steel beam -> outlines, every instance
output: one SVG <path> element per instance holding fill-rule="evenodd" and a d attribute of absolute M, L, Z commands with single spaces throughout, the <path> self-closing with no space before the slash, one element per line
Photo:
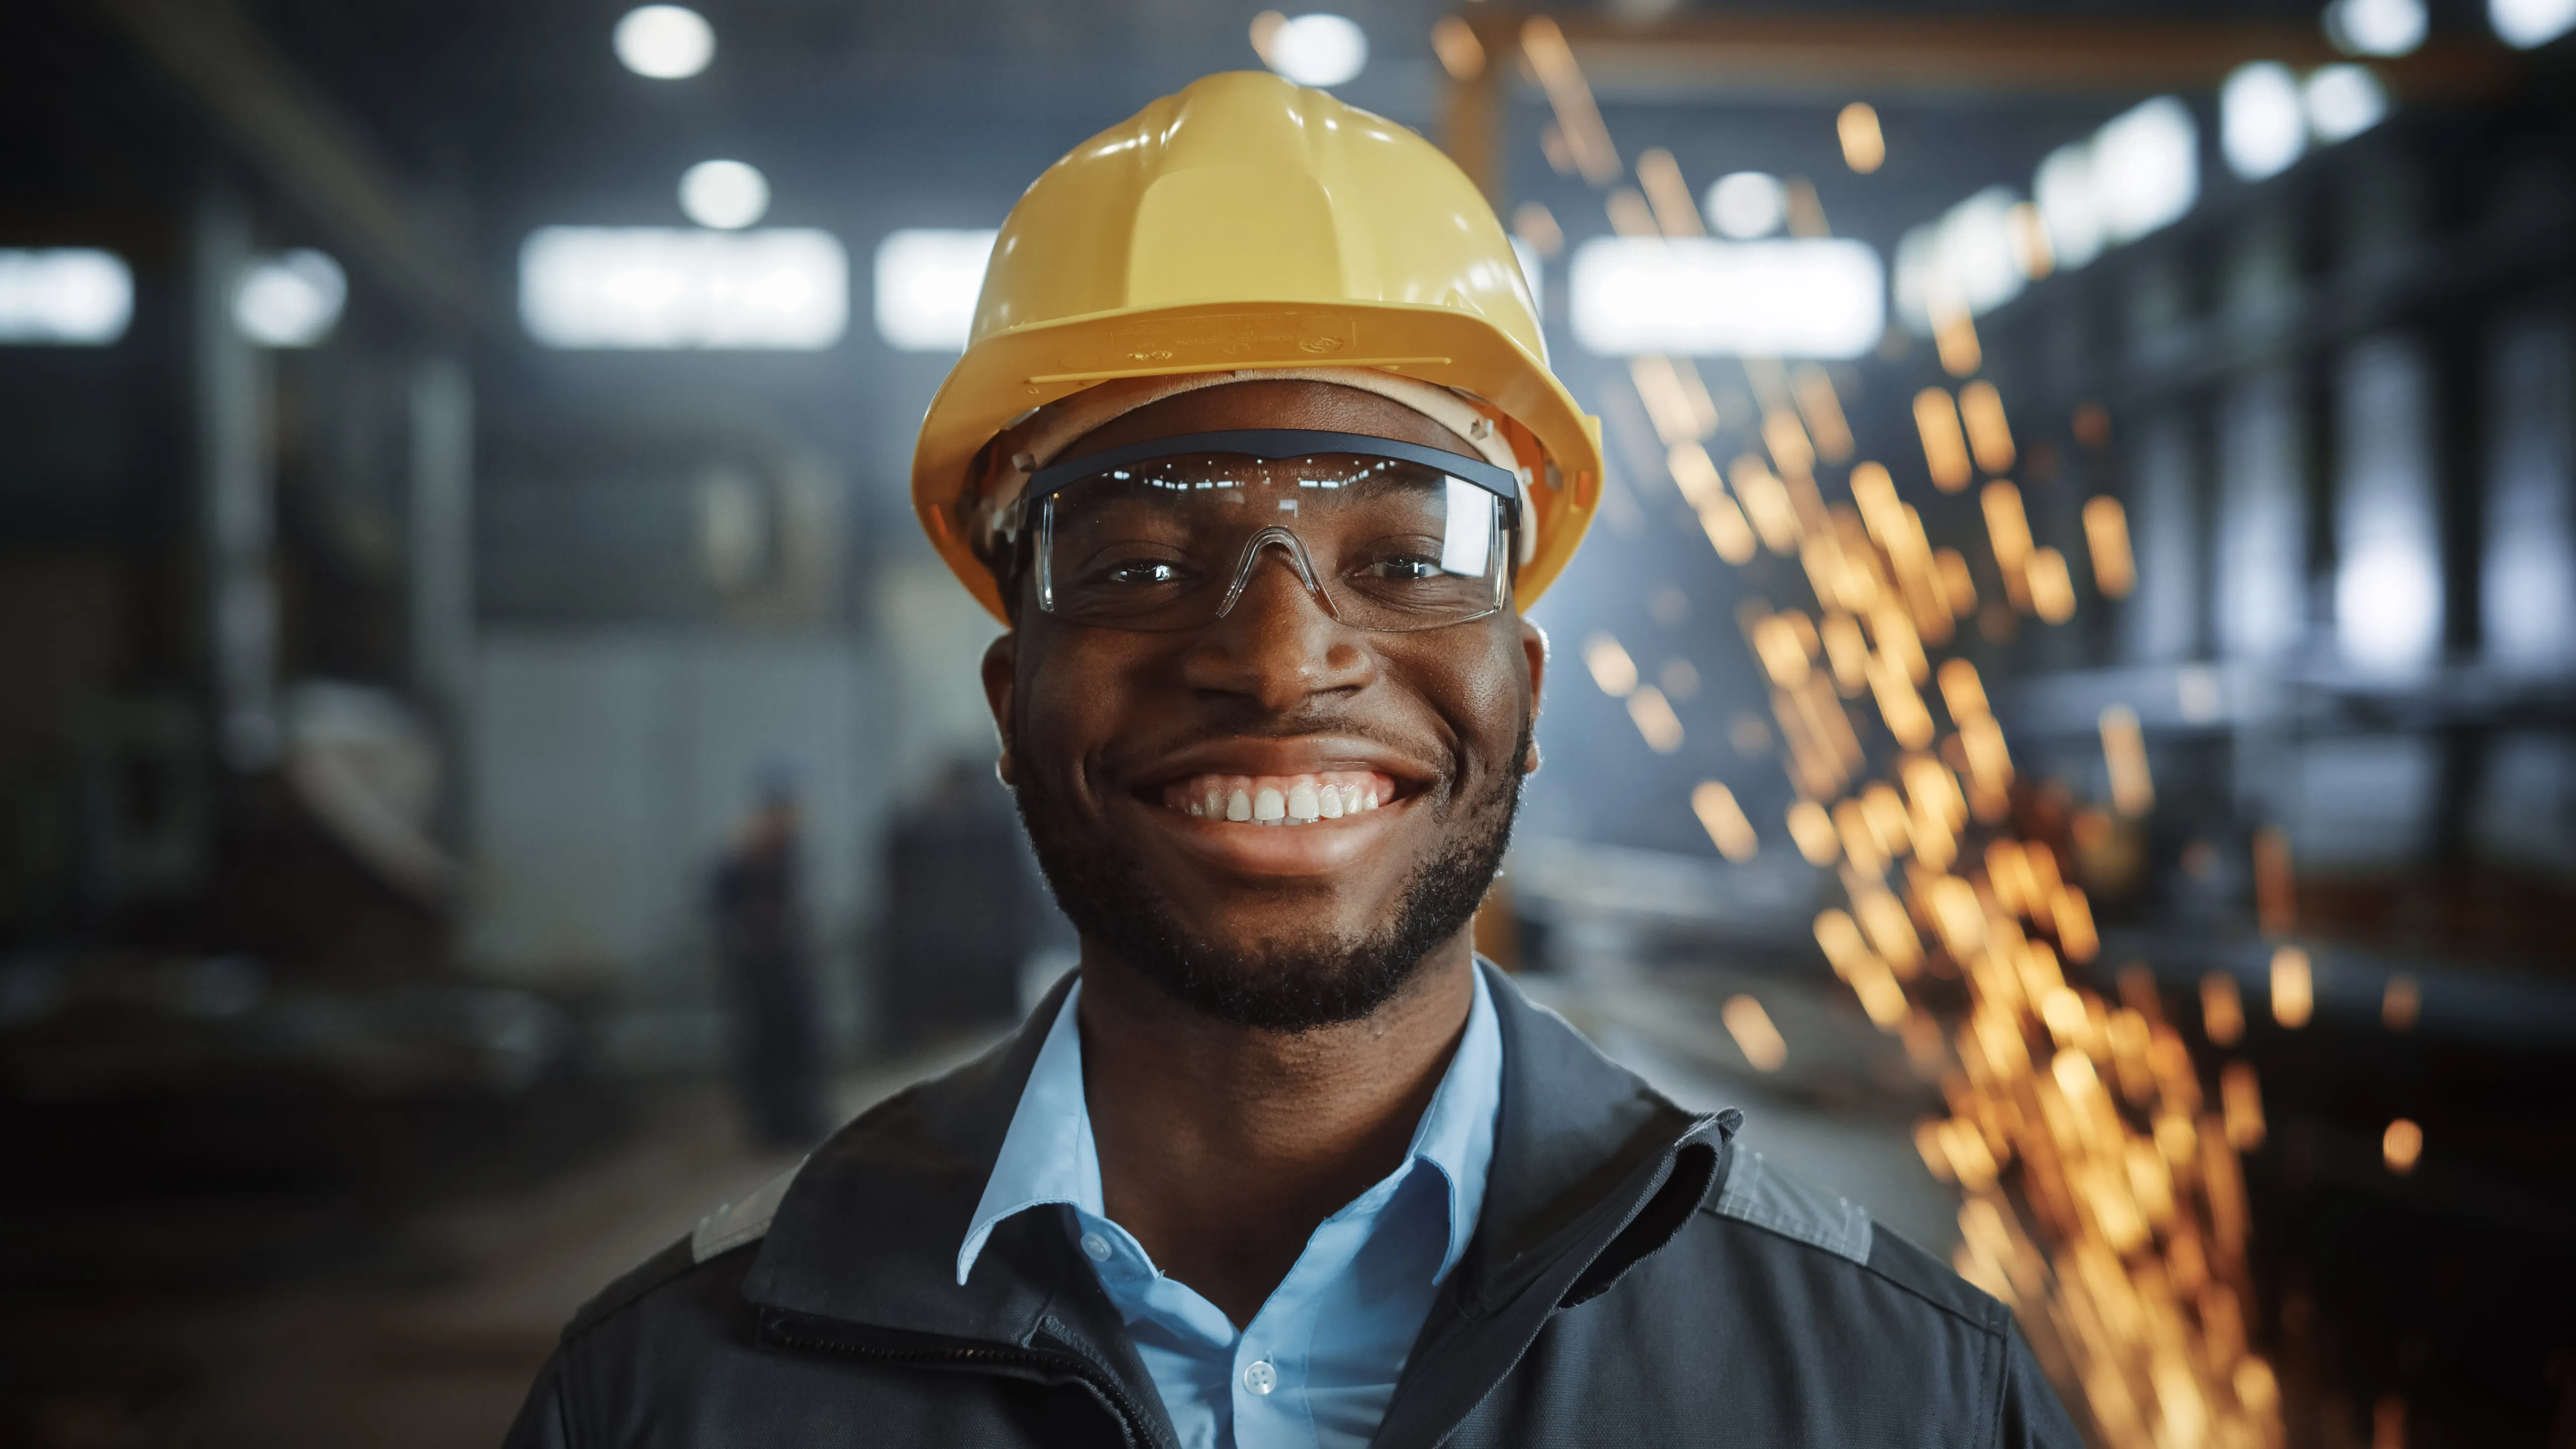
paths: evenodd
<path fill-rule="evenodd" d="M 237 8 L 224 0 L 95 0 L 101 12 L 170 76 L 180 91 L 271 186 L 328 231 L 336 244 L 427 321 L 462 328 L 480 320 L 478 289 L 433 209 L 422 202 L 350 119 L 304 82 Z"/>
<path fill-rule="evenodd" d="M 2315 23 L 2224 19 L 2178 20 L 2116 17 L 1964 16 L 1787 12 L 1679 15 L 1649 24 L 1624 24 L 1601 11 L 1577 11 L 1555 17 L 1596 92 L 1607 96 L 1807 93 L 1840 98 L 1901 92 L 2034 95 L 2115 94 L 2213 88 L 2244 62 L 2272 59 L 2302 69 L 2341 60 Z M 2404 100 L 2464 99 L 2492 94 L 2510 85 L 2519 71 L 2514 53 L 2493 40 L 2438 34 L 2409 56 L 2371 60 L 2371 68 Z"/>

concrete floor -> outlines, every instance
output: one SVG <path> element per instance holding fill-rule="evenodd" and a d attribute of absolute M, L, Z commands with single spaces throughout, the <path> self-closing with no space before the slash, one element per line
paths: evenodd
<path fill-rule="evenodd" d="M 761 1183 L 793 1159 L 746 1149 L 724 1090 L 703 1084 L 658 1091 L 625 1146 L 557 1174 L 532 1190 L 483 1197 L 399 1223 L 403 1260 L 441 1265 L 438 1273 L 329 1275 L 225 1296 L 102 1301 L 94 1294 L 8 1302 L 0 1319 L 0 1405 L 20 1378 L 20 1416 L 38 1449 L 171 1444 L 207 1449 L 440 1449 L 497 1443 L 566 1317 L 605 1282 L 689 1229 L 708 1209 Z M 1741 978 L 1700 968 L 1688 972 L 1596 971 L 1581 979 L 1531 978 L 1531 991 L 1685 1105 L 1744 1107 L 1743 1139 L 1798 1174 L 1868 1204 L 1881 1222 L 1946 1256 L 1955 1202 L 1916 1159 L 1907 1131 L 1931 1100 L 1894 1043 L 1872 1031 L 1831 979 Z M 1772 1075 L 1752 1071 L 1718 1022 L 1718 1005 L 1739 990 L 1757 995 L 1789 1044 L 1789 1063 Z M 838 1104 L 852 1114 L 908 1082 L 964 1059 L 978 1044 L 964 1041 L 844 1080 Z"/>

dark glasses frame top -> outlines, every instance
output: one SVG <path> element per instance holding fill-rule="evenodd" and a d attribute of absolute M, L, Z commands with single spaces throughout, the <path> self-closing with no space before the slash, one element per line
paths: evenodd
<path fill-rule="evenodd" d="M 1068 485 L 1129 464 L 1193 454 L 1240 455 L 1267 462 L 1321 454 L 1348 454 L 1405 461 L 1428 467 L 1494 494 L 1506 503 L 1508 524 L 1518 526 L 1523 499 L 1518 474 L 1483 460 L 1424 445 L 1362 434 L 1296 429 L 1259 429 L 1218 431 L 1150 439 L 1056 462 L 1035 472 L 1022 495 L 1023 504 L 1034 504 Z"/>

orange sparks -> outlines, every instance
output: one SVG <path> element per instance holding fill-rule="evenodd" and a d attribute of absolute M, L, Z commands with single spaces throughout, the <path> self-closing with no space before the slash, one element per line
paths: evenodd
<path fill-rule="evenodd" d="M 2308 1024 L 2314 1008 L 2313 973 L 2310 958 L 2305 951 L 2293 946 L 2282 946 L 2275 953 L 2270 966 L 2271 1011 L 2275 1021 L 2284 1028 L 2296 1029 Z"/>
<path fill-rule="evenodd" d="M 2240 994 L 2233 976 L 2221 970 L 2204 975 L 2201 985 L 2201 997 L 2204 1033 L 2212 1044 L 2224 1047 L 2235 1045 L 2243 1036 L 2244 1018 Z"/>
<path fill-rule="evenodd" d="M 2134 590 L 2136 579 L 2124 509 L 2117 499 L 2104 495 L 2088 500 L 2081 513 L 2097 589 L 2107 598 L 2125 598 Z"/>
<path fill-rule="evenodd" d="M 1455 15 L 1444 15 L 1434 22 L 1431 33 L 1433 48 L 1444 69 L 1453 80 L 1462 83 L 1474 80 L 1483 72 L 1486 62 L 1485 50 L 1469 23 Z"/>
<path fill-rule="evenodd" d="M 1823 806 L 1811 800 L 1800 800 L 1787 811 L 1786 824 L 1793 841 L 1805 859 L 1815 866 L 1829 866 L 1839 856 L 1839 844 L 1831 818 Z"/>
<path fill-rule="evenodd" d="M 2015 462 L 2016 452 L 1999 392 L 1991 382 L 1981 380 L 1967 383 L 1958 394 L 1958 405 L 1976 464 L 1991 475 L 2008 472 Z"/>
<path fill-rule="evenodd" d="M 1930 477 L 1940 491 L 1954 493 L 1963 490 L 1972 479 L 1969 451 L 1961 427 L 1958 412 L 1949 393 L 1938 387 L 1922 389 L 1914 399 L 1913 410 Z"/>
<path fill-rule="evenodd" d="M 2401 1117 L 2390 1122 L 2383 1135 L 2383 1158 L 2386 1166 L 2394 1175 L 2408 1175 L 2414 1170 L 2423 1149 L 2423 1130 L 2412 1120 Z"/>
<path fill-rule="evenodd" d="M 1607 694 L 1615 698 L 1624 698 L 1637 688 L 1640 673 L 1632 658 L 1614 637 L 1606 633 L 1595 633 L 1587 638 L 1583 647 L 1583 658 L 1597 685 Z"/>
<path fill-rule="evenodd" d="M 1691 802 L 1693 810 L 1715 845 L 1727 860 L 1738 862 L 1749 859 L 1756 853 L 1758 842 L 1753 828 L 1729 788 L 1717 781 L 1703 781 L 1692 791 Z"/>
<path fill-rule="evenodd" d="M 1721 1007 L 1721 1020 L 1751 1066 L 1763 1073 L 1776 1072 L 1786 1061 L 1787 1051 L 1785 1041 L 1760 1003 L 1750 995 L 1739 994 L 1729 998 Z"/>
<path fill-rule="evenodd" d="M 2141 726 L 2136 713 L 2123 704 L 2106 708 L 2099 717 L 2099 728 L 2114 806 L 2122 816 L 2143 816 L 2153 808 L 2154 794 Z"/>
<path fill-rule="evenodd" d="M 1871 174 L 1881 167 L 1886 157 L 1885 142 L 1879 118 L 1873 107 L 1863 102 L 1852 102 L 1838 113 L 1836 125 L 1837 135 L 1847 166 L 1857 174 Z"/>

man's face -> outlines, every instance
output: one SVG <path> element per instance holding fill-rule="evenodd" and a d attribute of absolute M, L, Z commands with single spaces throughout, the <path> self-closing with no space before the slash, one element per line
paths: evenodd
<path fill-rule="evenodd" d="M 1195 1008 L 1242 1025 L 1290 1032 L 1364 1016 L 1402 989 L 1432 950 L 1459 938 L 1499 864 L 1523 774 L 1536 765 L 1530 735 L 1544 660 L 1544 638 L 1510 610 L 1454 626 L 1409 633 L 1364 632 L 1335 621 L 1276 550 L 1265 550 L 1231 613 L 1194 631 L 1132 632 L 1072 624 L 1038 611 L 1024 587 L 1017 629 L 992 646 L 983 673 L 1023 817 L 1059 902 L 1084 935 Z M 1252 381 L 1187 393 L 1112 421 L 1073 446 L 1067 458 L 1152 438 L 1228 429 L 1295 428 L 1366 434 L 1477 456 L 1443 426 L 1375 394 L 1308 381 Z M 1277 825 L 1221 818 L 1237 789 L 1251 802 L 1275 789 L 1290 815 L 1311 814 L 1326 788 L 1360 808 Z"/>

